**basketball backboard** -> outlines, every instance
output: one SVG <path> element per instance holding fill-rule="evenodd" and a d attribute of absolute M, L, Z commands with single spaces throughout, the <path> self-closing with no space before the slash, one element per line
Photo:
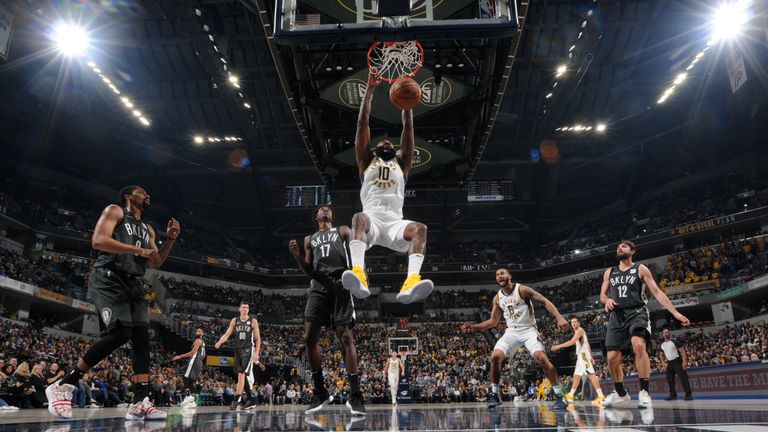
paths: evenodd
<path fill-rule="evenodd" d="M 393 17 L 382 17 L 378 15 L 380 0 L 277 0 L 275 10 L 275 36 L 279 44 L 301 44 L 371 42 L 378 40 L 385 41 L 459 39 L 488 39 L 512 37 L 517 29 L 518 21 L 515 0 L 411 0 L 411 12 L 409 16 Z"/>

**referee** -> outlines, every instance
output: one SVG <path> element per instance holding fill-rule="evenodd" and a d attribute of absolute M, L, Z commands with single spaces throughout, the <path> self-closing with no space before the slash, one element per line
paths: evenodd
<path fill-rule="evenodd" d="M 664 341 L 661 345 L 662 353 L 662 361 L 666 361 L 666 376 L 669 388 L 669 395 L 666 400 L 671 401 L 676 400 L 677 396 L 675 384 L 675 375 L 679 375 L 685 394 L 685 400 L 689 401 L 693 400 L 691 389 L 688 378 L 686 355 L 683 345 L 678 339 L 672 339 L 669 329 L 664 329 L 662 333 Z"/>

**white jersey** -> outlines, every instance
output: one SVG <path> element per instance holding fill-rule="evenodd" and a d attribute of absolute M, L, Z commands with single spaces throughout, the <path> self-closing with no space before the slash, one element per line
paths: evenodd
<path fill-rule="evenodd" d="M 591 351 L 589 343 L 585 332 L 584 331 L 582 337 L 577 340 L 575 344 L 577 358 L 582 358 L 582 354 L 586 354 L 587 358 L 591 358 Z"/>
<path fill-rule="evenodd" d="M 399 376 L 400 371 L 399 370 L 399 360 L 390 358 L 388 362 L 389 362 L 388 369 L 388 374 L 391 376 Z"/>
<path fill-rule="evenodd" d="M 533 305 L 530 299 L 524 299 L 520 297 L 519 291 L 521 285 L 516 283 L 514 287 L 513 292 L 509 295 L 504 294 L 503 288 L 497 293 L 499 306 L 503 312 L 506 322 L 507 328 L 526 326 L 534 327 L 536 323 L 533 309 Z"/>
<path fill-rule="evenodd" d="M 360 192 L 360 197 L 364 213 L 392 213 L 402 220 L 402 211 L 405 194 L 405 175 L 396 158 L 386 161 L 378 157 L 374 157 L 373 161 L 361 175 L 362 186 Z"/>

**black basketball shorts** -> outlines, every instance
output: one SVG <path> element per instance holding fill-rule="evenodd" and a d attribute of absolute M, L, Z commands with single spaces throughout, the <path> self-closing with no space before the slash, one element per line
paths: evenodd
<path fill-rule="evenodd" d="M 88 287 L 88 297 L 94 302 L 100 317 L 100 328 L 103 335 L 114 330 L 118 322 L 125 327 L 149 327 L 148 307 L 144 298 L 142 277 L 122 274 L 100 267 L 95 267 L 90 271 Z"/>
<path fill-rule="evenodd" d="M 251 348 L 244 349 L 240 349 L 236 348 L 234 359 L 235 363 L 234 367 L 237 374 L 242 373 L 247 374 L 252 368 L 252 357 L 253 353 Z"/>
<path fill-rule="evenodd" d="M 355 319 L 354 303 L 350 291 L 344 289 L 340 279 L 336 278 L 328 278 L 321 281 L 312 278 L 308 292 L 308 296 L 304 314 L 305 322 L 310 322 L 319 323 L 324 326 L 332 327 L 350 325 L 354 325 Z"/>
<path fill-rule="evenodd" d="M 613 310 L 610 314 L 606 334 L 605 347 L 607 351 L 620 351 L 627 354 L 631 349 L 631 337 L 636 336 L 643 337 L 646 341 L 647 346 L 649 346 L 651 331 L 651 327 L 649 315 L 647 308 L 643 306 L 635 309 Z"/>
<path fill-rule="evenodd" d="M 191 360 L 186 369 L 184 375 L 185 378 L 192 380 L 197 380 L 200 375 L 203 365 L 203 358 L 196 358 L 193 360 Z"/>

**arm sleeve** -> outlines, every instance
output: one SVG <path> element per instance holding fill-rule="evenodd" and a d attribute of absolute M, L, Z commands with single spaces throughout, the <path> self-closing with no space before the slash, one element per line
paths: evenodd
<path fill-rule="evenodd" d="M 672 340 L 676 348 L 682 348 L 684 346 L 682 342 L 678 339 L 674 339 Z"/>

